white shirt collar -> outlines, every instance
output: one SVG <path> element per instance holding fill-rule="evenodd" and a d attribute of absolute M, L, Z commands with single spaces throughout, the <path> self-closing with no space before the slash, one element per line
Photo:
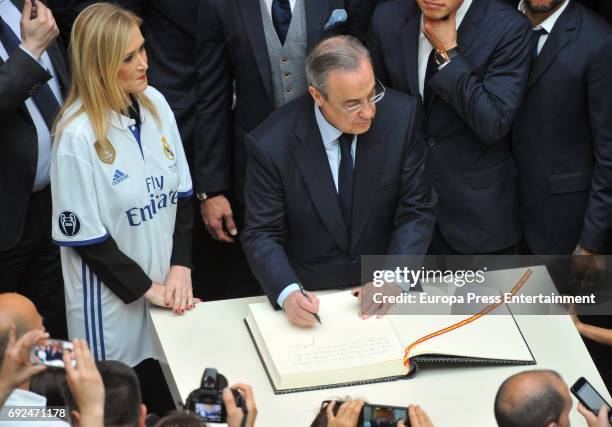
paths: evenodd
<path fill-rule="evenodd" d="M 37 394 L 27 390 L 17 388 L 11 393 L 5 403 L 5 406 L 23 406 L 42 407 L 46 407 L 46 403 L 47 401 L 46 397 Z"/>
<path fill-rule="evenodd" d="M 344 133 L 330 123 L 325 118 L 316 103 L 314 104 L 315 116 L 316 120 L 322 139 L 323 143 L 326 148 L 334 146 L 337 142 L 338 138 Z"/>
<path fill-rule="evenodd" d="M 549 35 L 553 29 L 555 24 L 563 12 L 569 4 L 571 0 L 566 0 L 564 4 L 556 10 L 556 11 L 537 26 L 533 28 L 534 30 L 545 29 Z M 525 5 L 524 0 L 521 0 L 519 4 L 518 9 L 523 13 L 525 13 Z"/>

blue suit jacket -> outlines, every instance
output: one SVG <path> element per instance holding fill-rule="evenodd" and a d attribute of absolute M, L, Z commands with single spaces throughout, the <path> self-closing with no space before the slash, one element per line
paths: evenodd
<path fill-rule="evenodd" d="M 518 114 L 513 130 L 514 150 L 519 170 L 522 227 L 527 242 L 532 252 L 540 254 L 570 254 L 578 243 L 593 251 L 610 252 L 612 248 L 612 29 L 603 19 L 575 1 L 571 2 L 556 23 L 541 52 L 532 66 L 526 99 Z"/>
<path fill-rule="evenodd" d="M 500 250 L 517 242 L 520 237 L 516 201 L 516 167 L 511 156 L 509 131 L 526 89 L 530 57 L 529 43 L 531 27 L 527 19 L 509 5 L 498 0 L 474 0 L 458 31 L 458 42 L 461 53 L 434 76 L 429 82 L 436 94 L 427 106 L 423 132 L 428 148 L 428 165 L 432 181 L 439 198 L 438 223 L 445 238 L 455 250 L 465 253 L 482 253 Z M 420 98 L 418 86 L 418 42 L 421 18 L 421 12 L 416 3 L 403 0 L 390 0 L 379 4 L 372 21 L 369 42 L 377 77 L 391 87 Z"/>
<path fill-rule="evenodd" d="M 424 255 L 430 242 L 434 219 L 435 198 L 425 172 L 425 147 L 419 136 L 419 121 L 415 99 L 389 89 L 383 100 L 377 104 L 376 116 L 369 131 L 357 137 L 352 226 L 348 238 L 326 153 L 314 113 L 314 104 L 308 93 L 277 110 L 265 122 L 246 138 L 248 161 L 245 197 L 246 203 L 246 225 L 240 238 L 251 268 L 273 305 L 284 288 L 293 282 L 301 282 L 306 289 L 314 290 L 360 284 L 360 255 Z"/>

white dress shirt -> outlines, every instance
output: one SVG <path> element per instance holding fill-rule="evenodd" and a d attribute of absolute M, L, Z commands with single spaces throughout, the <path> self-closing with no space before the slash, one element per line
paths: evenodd
<path fill-rule="evenodd" d="M 55 418 L 42 419 L 35 421 L 28 421 L 15 419 L 10 420 L 8 414 L 10 407 L 22 407 L 18 409 L 25 407 L 40 408 L 45 408 L 47 404 L 47 398 L 29 391 L 21 389 L 15 389 L 9 396 L 1 410 L 2 415 L 0 419 L 0 427 L 68 427 L 71 425 L 66 422 Z"/>
<path fill-rule="evenodd" d="M 38 108 L 31 97 L 24 102 L 28 111 L 34 123 L 38 138 L 38 153 L 36 174 L 32 191 L 37 191 L 41 190 L 49 184 L 49 174 L 51 150 L 51 136 L 44 119 Z M 18 37 L 21 38 L 20 26 L 21 12 L 10 0 L 0 1 L 0 15 Z M 21 46 L 23 50 L 39 62 L 39 64 L 51 73 L 52 79 L 48 81 L 51 90 L 57 99 L 59 104 L 63 103 L 59 82 L 48 53 L 45 50 L 40 59 L 36 59 L 31 53 Z M 0 58 L 6 62 L 9 56 L 4 46 L 0 42 Z"/>
<path fill-rule="evenodd" d="M 418 47 L 418 71 L 419 91 L 422 98 L 424 93 L 424 88 L 427 66 L 430 53 L 434 48 L 423 32 L 423 18 L 421 15 L 421 22 Z M 472 3 L 472 0 L 464 0 L 462 4 L 458 9 L 456 15 L 456 29 L 460 29 L 459 28 Z"/>
<path fill-rule="evenodd" d="M 273 0 L 265 0 L 266 8 L 270 14 L 270 16 L 272 16 L 272 12 L 271 12 Z M 297 0 L 289 0 L 290 10 L 291 8 L 292 14 Z"/>
<path fill-rule="evenodd" d="M 537 26 L 532 29 L 534 30 L 545 29 L 548 33 L 541 35 L 538 41 L 537 54 L 539 55 L 543 47 L 547 40 L 549 35 L 552 31 L 556 22 L 568 5 L 571 0 L 568 0 L 552 14 L 541 23 Z M 519 4 L 519 10 L 523 13 L 525 13 L 525 7 L 524 0 L 521 0 Z"/>
<path fill-rule="evenodd" d="M 339 139 L 343 132 L 338 129 L 326 120 L 316 103 L 314 106 L 316 120 L 326 152 L 332 176 L 337 193 L 338 191 L 338 176 L 341 158 Z M 286 287 L 279 295 L 277 302 L 280 307 L 282 307 L 287 296 L 292 292 L 300 288 L 295 282 Z M 355 163 L 355 155 L 357 135 L 354 135 L 351 147 L 351 155 Z"/>

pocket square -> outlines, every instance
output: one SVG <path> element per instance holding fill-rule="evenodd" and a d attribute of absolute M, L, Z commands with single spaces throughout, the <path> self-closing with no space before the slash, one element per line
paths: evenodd
<path fill-rule="evenodd" d="M 323 30 L 329 30 L 335 27 L 345 23 L 347 19 L 347 13 L 345 9 L 336 9 L 332 11 L 329 19 L 325 25 Z"/>

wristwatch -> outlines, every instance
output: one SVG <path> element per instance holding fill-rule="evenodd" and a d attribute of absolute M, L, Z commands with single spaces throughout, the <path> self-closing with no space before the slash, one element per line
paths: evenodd
<path fill-rule="evenodd" d="M 225 193 L 222 191 L 212 191 L 210 192 L 200 192 L 196 193 L 196 196 L 198 200 L 202 201 L 221 195 Z"/>
<path fill-rule="evenodd" d="M 439 67 L 449 62 L 453 59 L 457 57 L 459 53 L 459 48 L 457 46 L 453 48 L 446 51 L 438 49 L 435 50 L 434 55 L 434 59 L 436 63 Z"/>

